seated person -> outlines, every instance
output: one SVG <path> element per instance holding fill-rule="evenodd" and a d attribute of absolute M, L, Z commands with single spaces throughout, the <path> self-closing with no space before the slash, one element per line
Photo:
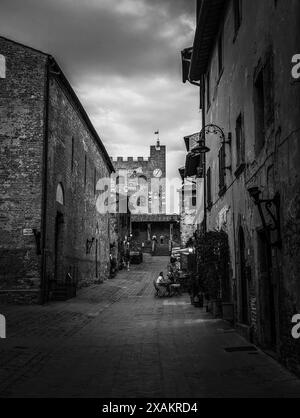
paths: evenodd
<path fill-rule="evenodd" d="M 169 273 L 167 275 L 167 279 L 169 284 L 173 284 L 175 283 L 175 279 L 174 275 L 170 270 Z"/>
<path fill-rule="evenodd" d="M 156 281 L 156 283 L 159 287 L 160 286 L 166 287 L 167 290 L 170 295 L 170 286 L 171 282 L 167 279 L 164 278 L 164 276 L 163 272 L 161 272 L 158 277 Z"/>
<path fill-rule="evenodd" d="M 156 281 L 157 285 L 163 285 L 165 283 L 165 279 L 164 278 L 163 272 L 160 272 L 160 273 Z"/>

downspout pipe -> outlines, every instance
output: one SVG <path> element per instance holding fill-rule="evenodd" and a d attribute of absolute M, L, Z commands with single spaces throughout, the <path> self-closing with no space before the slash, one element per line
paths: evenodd
<path fill-rule="evenodd" d="M 48 135 L 49 125 L 49 79 L 50 71 L 49 66 L 50 64 L 49 55 L 46 60 L 45 67 L 45 75 L 46 73 L 45 81 L 44 104 L 44 125 L 43 152 L 42 180 L 42 208 L 41 231 L 41 243 L 42 247 L 41 256 L 42 254 L 41 263 L 41 276 L 40 299 L 42 305 L 48 301 L 47 289 L 46 266 L 46 240 L 47 218 L 47 197 L 48 189 L 47 185 L 48 177 L 48 143 L 49 139 Z"/>

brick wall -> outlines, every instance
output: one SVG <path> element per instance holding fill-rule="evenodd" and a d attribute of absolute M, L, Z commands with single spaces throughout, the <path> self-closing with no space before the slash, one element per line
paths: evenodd
<path fill-rule="evenodd" d="M 51 289 L 55 280 L 63 282 L 68 272 L 76 282 L 78 287 L 105 280 L 109 274 L 109 214 L 98 214 L 96 208 L 97 191 L 96 184 L 101 177 L 110 177 L 111 164 L 99 140 L 73 91 L 59 69 L 50 72 L 48 126 L 45 122 L 47 113 L 46 86 L 46 64 L 49 60 L 55 66 L 55 61 L 43 53 L 0 37 L 0 54 L 6 58 L 6 78 L 0 78 L 0 145 L 1 149 L 0 176 L 0 300 L 26 303 L 41 301 L 41 283 L 46 285 L 47 290 Z M 43 232 L 42 219 L 42 193 L 47 190 L 46 204 L 45 255 L 45 275 L 41 276 L 41 255 L 37 254 L 36 237 Z M 44 165 L 43 160 L 46 142 L 48 144 L 47 171 L 47 189 L 43 184 Z M 61 196 L 57 199 L 58 184 L 61 189 Z"/>
<path fill-rule="evenodd" d="M 0 299 L 23 301 L 36 301 L 39 295 L 40 257 L 36 253 L 35 238 L 31 231 L 29 236 L 23 234 L 23 229 L 41 229 L 42 175 L 43 133 L 45 79 L 45 68 L 46 56 L 34 50 L 16 44 L 0 37 L 0 53 L 6 58 L 6 78 L 0 78 L 0 173 L 0 291 Z M 2 291 L 7 289 L 14 291 L 6 294 Z"/>

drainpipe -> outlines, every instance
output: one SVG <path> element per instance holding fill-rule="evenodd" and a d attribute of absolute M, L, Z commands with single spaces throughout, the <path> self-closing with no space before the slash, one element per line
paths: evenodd
<path fill-rule="evenodd" d="M 47 289 L 46 266 L 46 238 L 47 216 L 47 190 L 48 168 L 48 146 L 49 106 L 49 64 L 49 55 L 46 60 L 46 67 L 45 71 L 46 75 L 45 85 L 44 100 L 44 139 L 43 156 L 42 179 L 42 209 L 41 230 L 42 242 L 41 275 L 41 292 L 40 296 L 41 304 L 47 303 L 48 296 L 46 293 Z"/>

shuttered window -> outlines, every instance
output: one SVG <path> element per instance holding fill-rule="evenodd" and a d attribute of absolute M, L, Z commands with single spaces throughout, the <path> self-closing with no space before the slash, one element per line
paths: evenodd
<path fill-rule="evenodd" d="M 220 149 L 218 157 L 219 165 L 219 195 L 223 195 L 225 193 L 226 189 L 226 184 L 225 180 L 226 172 L 226 158 L 225 147 L 225 143 L 223 143 Z"/>

